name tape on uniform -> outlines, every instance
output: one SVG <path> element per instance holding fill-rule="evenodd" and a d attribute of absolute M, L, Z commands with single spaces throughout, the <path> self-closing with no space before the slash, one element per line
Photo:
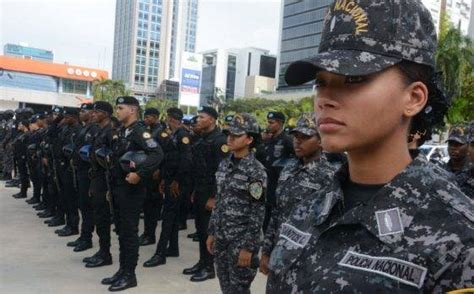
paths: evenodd
<path fill-rule="evenodd" d="M 302 248 L 305 247 L 311 237 L 311 234 L 304 232 L 299 230 L 293 226 L 287 223 L 283 223 L 280 232 L 280 237 L 284 238 L 285 239 L 297 246 Z"/>
<path fill-rule="evenodd" d="M 348 251 L 338 265 L 350 268 L 364 271 L 382 275 L 408 285 L 420 288 L 422 287 L 427 272 L 426 268 L 404 260 L 390 257 L 378 257 L 357 253 L 353 251 Z"/>

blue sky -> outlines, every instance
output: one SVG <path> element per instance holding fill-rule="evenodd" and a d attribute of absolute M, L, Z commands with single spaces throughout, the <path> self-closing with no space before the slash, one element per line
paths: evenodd
<path fill-rule="evenodd" d="M 35 47 L 53 50 L 55 55 L 55 62 L 69 62 L 70 64 L 102 68 L 111 72 L 114 26 L 115 0 L 0 0 L 0 43 L 3 50 L 4 43 L 18 43 L 23 42 Z M 268 49 L 276 55 L 278 45 L 278 35 L 280 12 L 280 0 L 201 0 L 198 25 L 197 50 L 201 51 L 209 49 L 253 46 Z"/>

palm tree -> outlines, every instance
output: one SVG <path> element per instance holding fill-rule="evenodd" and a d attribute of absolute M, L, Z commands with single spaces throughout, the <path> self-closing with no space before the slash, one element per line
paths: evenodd
<path fill-rule="evenodd" d="M 449 22 L 445 14 L 441 18 L 438 47 L 435 58 L 436 60 L 437 69 L 443 73 L 443 81 L 448 95 L 452 97 L 452 105 L 448 112 L 447 119 L 448 123 L 453 124 L 467 121 L 474 119 L 474 90 L 473 86 L 474 82 L 474 49 L 473 42 L 469 37 L 463 36 L 459 28 L 454 28 Z"/>
<path fill-rule="evenodd" d="M 103 79 L 98 79 L 93 82 L 93 86 L 92 90 L 94 99 L 94 101 L 106 101 L 112 104 L 114 104 L 117 97 L 122 96 L 130 95 L 131 91 L 127 90 L 123 82 L 118 80 L 113 80 L 107 79 L 101 78 Z"/>

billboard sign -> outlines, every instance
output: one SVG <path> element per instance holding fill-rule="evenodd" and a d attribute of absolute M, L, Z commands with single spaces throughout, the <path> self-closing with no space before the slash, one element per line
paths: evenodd
<path fill-rule="evenodd" d="M 181 105 L 197 107 L 199 106 L 200 96 L 200 90 L 202 75 L 202 55 L 188 52 L 183 52 L 183 59 L 181 63 L 180 94 L 179 104 Z"/>

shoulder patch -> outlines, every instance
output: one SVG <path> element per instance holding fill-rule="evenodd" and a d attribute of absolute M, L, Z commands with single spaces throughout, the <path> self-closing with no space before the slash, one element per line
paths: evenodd
<path fill-rule="evenodd" d="M 168 133 L 164 132 L 163 132 L 159 135 L 163 138 L 165 138 L 169 136 Z"/>
<path fill-rule="evenodd" d="M 182 141 L 182 143 L 187 145 L 188 143 L 189 145 L 190 141 L 188 137 L 183 137 L 181 141 Z"/>
<path fill-rule="evenodd" d="M 150 139 L 151 138 L 151 134 L 148 132 L 144 132 L 143 134 L 143 138 L 146 139 Z"/>
<path fill-rule="evenodd" d="M 229 151 L 229 147 L 225 144 L 224 143 L 221 147 L 221 151 L 224 153 L 228 153 Z"/>
<path fill-rule="evenodd" d="M 257 181 L 258 182 L 253 182 L 249 184 L 249 192 L 252 197 L 257 200 L 260 200 L 261 196 L 262 198 L 263 191 L 263 187 L 261 182 Z"/>

